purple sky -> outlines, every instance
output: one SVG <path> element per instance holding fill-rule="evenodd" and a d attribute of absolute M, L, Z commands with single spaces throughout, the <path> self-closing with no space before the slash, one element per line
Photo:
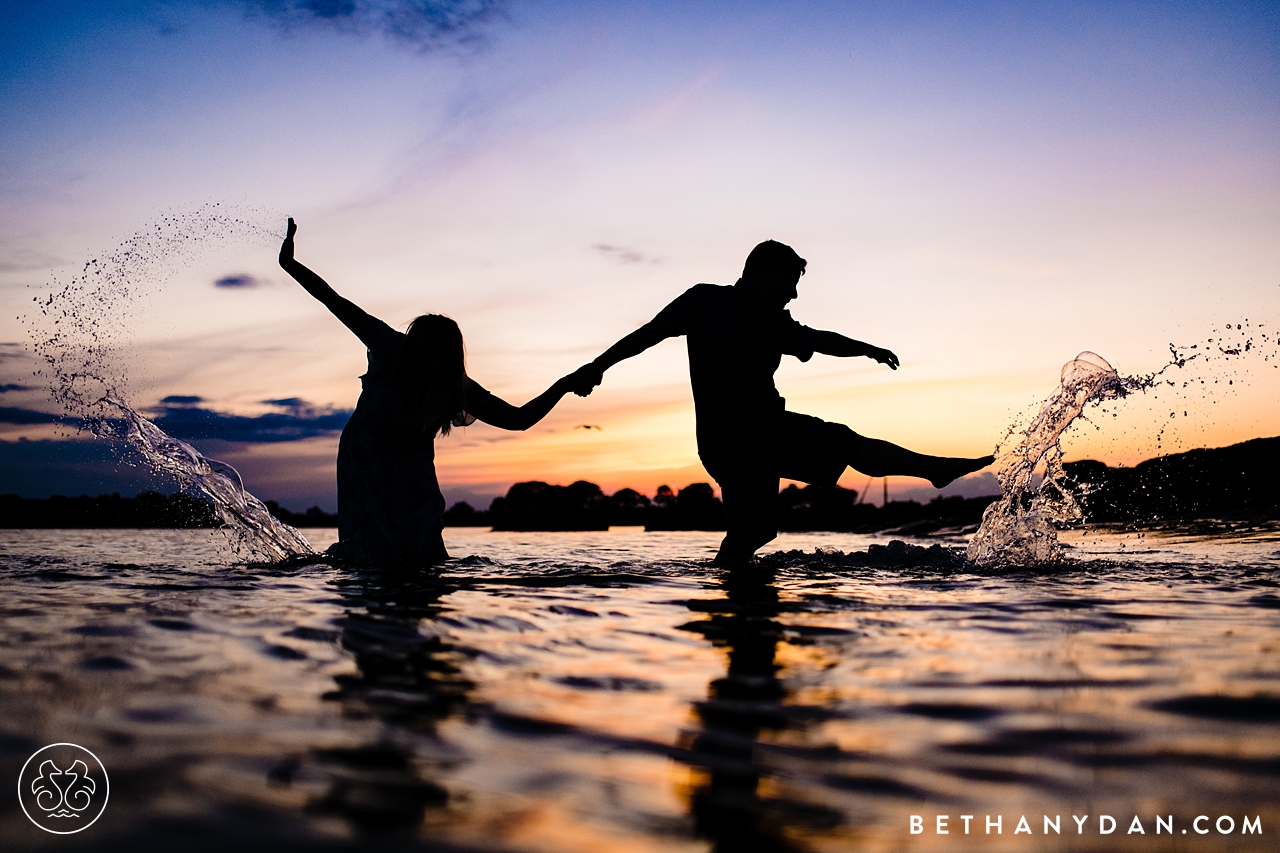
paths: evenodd
<path fill-rule="evenodd" d="M 228 2 L 3 3 L 0 16 L 0 493 L 136 491 L 137 472 L 114 470 L 111 457 L 21 413 L 53 410 L 28 350 L 31 302 L 152 223 L 220 202 L 263 230 L 209 238 L 140 265 L 114 341 L 133 405 L 157 412 L 163 397 L 196 397 L 213 424 L 196 446 L 241 467 L 253 492 L 291 506 L 333 506 L 334 421 L 315 420 L 353 406 L 364 361 L 360 344 L 276 268 L 273 257 L 285 214 L 299 219 L 299 257 L 366 308 L 397 326 L 428 309 L 455 316 L 467 337 L 471 373 L 517 404 L 592 357 L 696 281 L 733 282 L 753 244 L 769 237 L 793 244 L 811 263 L 792 313 L 801 321 L 895 349 L 904 365 L 896 374 L 864 360 L 786 362 L 777 377 L 790 406 L 929 453 L 988 453 L 1015 417 L 1052 391 L 1060 365 L 1087 348 L 1135 375 L 1161 368 L 1171 343 L 1204 343 L 1234 324 L 1280 323 L 1280 12 L 1273 4 L 444 3 L 447 27 L 392 0 L 346 4 Z M 516 480 L 594 480 L 609 490 L 706 480 L 696 457 L 683 346 L 670 341 L 613 371 L 593 398 L 568 400 L 535 430 L 516 436 L 479 426 L 437 444 L 445 494 L 484 503 Z M 1277 362 L 1253 357 L 1202 369 L 1210 383 L 1132 402 L 1068 437 L 1068 453 L 1116 462 L 1280 432 Z M 293 435 L 252 431 L 291 416 Z"/>

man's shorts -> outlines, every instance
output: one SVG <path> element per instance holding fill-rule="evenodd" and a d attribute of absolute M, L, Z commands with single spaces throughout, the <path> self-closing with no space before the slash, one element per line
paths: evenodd
<path fill-rule="evenodd" d="M 727 482 L 774 480 L 785 478 L 822 486 L 834 486 L 864 438 L 846 426 L 806 415 L 785 411 L 777 428 L 754 434 L 726 435 L 714 444 L 700 440 L 700 456 L 708 472 L 723 486 Z"/>
<path fill-rule="evenodd" d="M 852 460 L 854 452 L 865 439 L 845 425 L 828 422 L 815 417 L 786 411 L 783 416 L 781 456 L 778 469 L 779 477 L 822 486 L 835 486 L 837 481 Z"/>
<path fill-rule="evenodd" d="M 777 533 L 778 488 L 780 477 L 822 486 L 834 486 L 864 438 L 843 425 L 796 413 L 784 412 L 781 429 L 752 443 L 735 447 L 719 447 L 717 456 L 703 451 L 703 463 L 719 484 L 728 518 L 728 529 L 723 547 L 749 554 L 773 539 Z"/>

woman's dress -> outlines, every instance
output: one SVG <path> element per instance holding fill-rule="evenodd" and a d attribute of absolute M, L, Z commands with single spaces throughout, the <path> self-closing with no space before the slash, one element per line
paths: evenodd
<path fill-rule="evenodd" d="M 435 474 L 433 437 L 423 432 L 420 412 L 416 417 L 393 369 L 395 358 L 408 337 L 361 310 L 358 317 L 340 317 L 368 346 L 368 370 L 361 378 L 363 388 L 355 409 L 341 436 L 337 461 L 339 540 L 327 552 L 344 560 L 375 565 L 422 566 L 435 564 L 448 557 L 442 537 L 445 502 Z M 465 427 L 482 415 L 492 395 L 477 383 L 467 379 L 463 415 L 452 424 Z"/>

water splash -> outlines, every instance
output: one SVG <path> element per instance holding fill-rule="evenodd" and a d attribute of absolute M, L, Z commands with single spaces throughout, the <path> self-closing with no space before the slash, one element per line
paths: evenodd
<path fill-rule="evenodd" d="M 144 305 L 143 297 L 159 291 L 171 278 L 200 259 L 212 247 L 225 248 L 236 242 L 270 246 L 280 235 L 264 223 L 276 218 L 255 210 L 243 210 L 214 202 L 188 212 L 167 213 L 134 233 L 113 249 L 86 261 L 79 273 L 65 282 L 53 279 L 49 294 L 32 298 L 37 310 L 24 318 L 37 355 L 44 361 L 46 367 L 37 374 L 46 380 L 53 398 L 72 418 L 87 417 L 103 398 L 112 395 L 125 400 L 130 370 L 125 354 Z"/>
<path fill-rule="evenodd" d="M 314 552 L 300 532 L 274 518 L 259 499 L 244 489 L 240 476 L 232 466 L 205 457 L 192 446 L 168 435 L 127 403 L 128 363 L 124 354 L 135 319 L 138 297 L 146 288 L 160 288 L 177 270 L 192 263 L 199 248 L 245 238 L 257 243 L 274 243 L 280 236 L 247 214 L 219 204 L 209 204 L 187 214 L 169 214 L 134 234 L 112 251 L 87 262 L 79 274 L 44 297 L 35 298 L 39 311 L 26 319 L 35 350 L 46 366 L 37 374 L 47 381 L 52 399 L 63 407 L 66 423 L 99 438 L 119 442 L 138 452 L 154 473 L 174 477 L 184 491 L 208 502 L 222 521 L 236 554 L 273 561 Z"/>
<path fill-rule="evenodd" d="M 106 397 L 101 402 L 105 411 L 114 411 L 119 417 L 101 419 L 92 425 L 92 431 L 96 436 L 118 438 L 140 453 L 155 472 L 171 476 L 178 480 L 185 492 L 203 498 L 214 508 L 223 523 L 233 534 L 232 543 L 238 553 L 247 553 L 257 559 L 279 561 L 293 556 L 314 554 L 309 543 L 299 531 L 273 517 L 262 501 L 245 489 L 239 473 L 229 464 L 207 458 L 186 442 L 173 438 L 118 398 Z"/>
<path fill-rule="evenodd" d="M 1011 427 L 996 453 L 996 474 L 1002 490 L 1001 499 L 987 508 L 981 526 L 967 547 L 966 558 L 979 565 L 1025 566 L 1060 562 L 1063 555 L 1057 539 L 1057 526 L 1083 520 L 1083 512 L 1074 495 L 1088 493 L 1092 484 L 1073 482 L 1064 474 L 1061 437 L 1090 404 L 1124 398 L 1137 391 L 1170 405 L 1169 421 L 1163 421 L 1154 437 L 1155 448 L 1164 452 L 1168 427 L 1179 415 L 1188 420 L 1191 400 L 1202 404 L 1206 394 L 1237 393 L 1249 376 L 1243 366 L 1280 368 L 1280 338 L 1265 325 L 1244 319 L 1216 329 L 1212 337 L 1195 344 L 1169 344 L 1169 361 L 1156 372 L 1140 376 L 1120 376 L 1104 358 L 1087 350 L 1062 367 L 1060 385 L 1025 428 Z M 1036 480 L 1043 465 L 1043 479 Z"/>
<path fill-rule="evenodd" d="M 1126 396 L 1129 392 L 1152 386 L 1154 378 L 1121 377 L 1105 359 L 1087 350 L 1062 367 L 1060 387 L 1044 404 L 1015 444 L 1005 443 L 997 452 L 996 471 L 1003 497 L 986 509 L 980 528 L 968 546 L 966 558 L 979 565 L 1005 564 L 1023 566 L 1057 562 L 1062 558 L 1055 525 L 1081 519 L 1080 506 L 1063 485 L 1061 436 L 1090 403 Z M 1036 473 L 1044 465 L 1044 479 L 1037 484 Z"/>

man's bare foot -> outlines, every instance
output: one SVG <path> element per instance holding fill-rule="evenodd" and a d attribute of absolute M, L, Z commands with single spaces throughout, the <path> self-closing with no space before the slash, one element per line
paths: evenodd
<path fill-rule="evenodd" d="M 735 569 L 742 568 L 751 565 L 754 557 L 754 553 L 748 553 L 740 551 L 726 549 L 722 546 L 712 563 L 720 568 Z"/>
<path fill-rule="evenodd" d="M 936 466 L 936 476 L 930 478 L 931 484 L 936 488 L 940 489 L 962 476 L 977 471 L 990 465 L 994 462 L 994 456 L 989 455 L 984 457 L 972 458 L 964 458 L 952 457 L 942 458 Z"/>

